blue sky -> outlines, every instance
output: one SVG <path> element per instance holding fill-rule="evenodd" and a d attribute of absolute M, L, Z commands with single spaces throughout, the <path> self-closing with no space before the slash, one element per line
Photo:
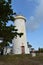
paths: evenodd
<path fill-rule="evenodd" d="M 26 17 L 27 22 L 26 23 L 26 31 L 27 37 L 27 41 L 31 43 L 29 44 L 31 44 L 33 48 L 38 49 L 39 47 L 43 47 L 43 0 L 12 0 L 12 7 L 14 11 L 18 14 L 20 14 Z"/>

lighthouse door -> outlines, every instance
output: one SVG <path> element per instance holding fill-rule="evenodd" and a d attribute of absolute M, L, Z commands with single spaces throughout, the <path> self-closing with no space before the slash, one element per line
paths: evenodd
<path fill-rule="evenodd" d="M 22 54 L 25 54 L 25 47 L 23 46 L 21 46 Z"/>

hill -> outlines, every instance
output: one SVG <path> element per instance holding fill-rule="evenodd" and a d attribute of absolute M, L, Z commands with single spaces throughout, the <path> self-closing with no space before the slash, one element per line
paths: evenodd
<path fill-rule="evenodd" d="M 7 56 L 4 55 L 2 56 L 0 56 L 0 65 L 43 65 L 43 56 L 41 56 L 31 57 L 31 55 L 5 55 Z"/>

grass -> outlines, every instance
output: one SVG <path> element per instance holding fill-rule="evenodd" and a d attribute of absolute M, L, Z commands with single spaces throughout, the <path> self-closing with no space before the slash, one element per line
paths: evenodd
<path fill-rule="evenodd" d="M 43 65 L 43 56 L 39 56 L 33 57 L 30 55 L 5 55 L 7 56 L 4 55 L 2 56 L 0 56 L 0 65 L 37 65 L 35 64 L 39 65 Z"/>

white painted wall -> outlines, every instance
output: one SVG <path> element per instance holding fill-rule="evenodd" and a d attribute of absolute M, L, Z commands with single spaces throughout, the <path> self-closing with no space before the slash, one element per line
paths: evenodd
<path fill-rule="evenodd" d="M 5 46 L 4 49 L 3 55 L 5 55 L 10 54 L 11 50 L 11 48 L 9 47 L 6 48 Z"/>
<path fill-rule="evenodd" d="M 27 46 L 26 34 L 25 25 L 25 21 L 26 21 L 25 17 L 21 16 L 16 16 L 15 19 L 15 23 L 13 24 L 17 27 L 15 28 L 18 29 L 18 33 L 23 33 L 22 37 L 21 38 L 18 36 L 17 35 L 17 40 L 15 37 L 12 41 L 13 45 L 13 53 L 16 54 L 21 54 L 22 53 L 21 48 L 21 46 L 25 46 L 25 54 L 29 54 L 29 52 Z"/>

